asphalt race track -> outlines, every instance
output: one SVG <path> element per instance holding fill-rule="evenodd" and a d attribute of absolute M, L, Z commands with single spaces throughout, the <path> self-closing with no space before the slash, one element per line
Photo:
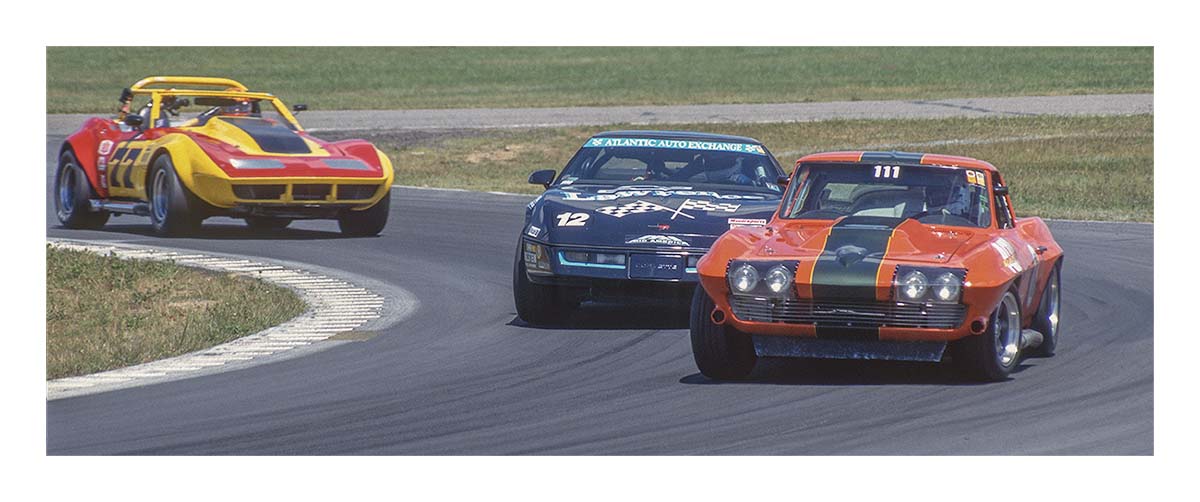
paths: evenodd
<path fill-rule="evenodd" d="M 166 240 L 151 236 L 148 217 L 115 217 L 102 232 L 59 229 L 49 196 L 46 220 L 48 236 L 131 242 L 282 259 L 349 271 L 403 287 L 420 298 L 420 307 L 411 318 L 369 340 L 343 344 L 302 357 L 204 377 L 47 402 L 47 452 L 54 454 L 1153 454 L 1153 229 L 1152 225 L 1055 222 L 1050 225 L 1067 253 L 1064 271 L 1064 335 L 1056 358 L 1027 360 L 1010 381 L 992 384 L 965 383 L 941 365 L 773 360 L 761 364 L 752 382 L 716 383 L 699 375 L 692 362 L 684 312 L 651 307 L 592 306 L 568 327 L 533 328 L 516 321 L 510 288 L 512 260 L 526 198 L 461 192 L 395 189 L 389 228 L 378 238 L 341 239 L 334 222 L 301 222 L 280 233 L 253 236 L 238 220 L 210 219 L 196 238 Z M 51 190 L 54 162 L 61 137 L 50 137 L 47 152 L 47 190 Z"/>

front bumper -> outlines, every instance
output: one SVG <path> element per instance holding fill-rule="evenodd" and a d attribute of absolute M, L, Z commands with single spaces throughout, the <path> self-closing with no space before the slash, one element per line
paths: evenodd
<path fill-rule="evenodd" d="M 222 208 L 274 207 L 317 208 L 324 206 L 360 209 L 370 207 L 389 194 L 391 178 L 333 177 L 228 178 L 199 174 L 194 177 L 193 192 L 210 205 Z M 300 212 L 313 212 L 302 208 Z"/>
<path fill-rule="evenodd" d="M 572 286 L 581 286 L 626 281 L 657 283 L 682 283 L 693 284 L 698 281 L 696 263 L 707 250 L 696 248 L 681 249 L 608 247 L 596 246 L 560 246 L 525 239 L 525 242 L 543 246 L 549 258 L 549 270 L 536 270 L 527 266 L 527 272 L 533 283 Z M 623 263 L 612 263 L 611 259 L 605 263 L 571 258 L 576 254 L 601 254 L 609 257 L 618 256 L 623 257 Z"/>

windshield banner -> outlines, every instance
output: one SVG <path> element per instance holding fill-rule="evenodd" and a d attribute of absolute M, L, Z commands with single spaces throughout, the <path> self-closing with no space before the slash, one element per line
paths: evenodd
<path fill-rule="evenodd" d="M 759 155 L 766 155 L 765 151 L 761 145 L 735 143 L 649 138 L 591 138 L 584 147 L 633 147 L 717 151 L 741 153 Z"/>

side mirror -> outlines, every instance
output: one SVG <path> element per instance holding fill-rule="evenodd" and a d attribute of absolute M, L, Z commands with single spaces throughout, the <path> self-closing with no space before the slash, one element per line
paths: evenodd
<path fill-rule="evenodd" d="M 1009 190 L 1007 186 L 996 186 L 994 189 L 994 194 L 1000 196 L 1005 196 L 1009 195 Z"/>
<path fill-rule="evenodd" d="M 790 178 L 787 176 L 780 176 L 777 180 L 777 184 L 782 188 L 786 188 L 789 182 Z"/>
<path fill-rule="evenodd" d="M 127 114 L 124 119 L 124 124 L 136 129 L 140 129 L 144 124 L 144 119 L 141 115 L 137 114 Z"/>
<path fill-rule="evenodd" d="M 297 113 L 301 112 L 306 111 L 308 110 L 308 106 L 305 104 L 297 104 L 292 107 L 292 111 Z"/>
<path fill-rule="evenodd" d="M 547 188 L 554 180 L 556 174 L 556 170 L 540 170 L 534 172 L 529 176 L 528 181 L 530 184 L 541 185 Z"/>

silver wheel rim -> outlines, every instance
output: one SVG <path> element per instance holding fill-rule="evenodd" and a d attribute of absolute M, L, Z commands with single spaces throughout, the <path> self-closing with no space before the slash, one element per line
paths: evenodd
<path fill-rule="evenodd" d="M 1009 367 L 1015 364 L 1019 354 L 1020 334 L 1021 330 L 1019 309 L 1016 298 L 1012 293 L 1006 293 L 997 309 L 993 320 L 994 324 L 994 331 L 995 350 L 997 361 L 1002 367 Z"/>
<path fill-rule="evenodd" d="M 156 172 L 153 185 L 152 202 L 152 211 L 156 221 L 164 221 L 168 211 L 167 186 L 167 178 L 165 170 L 160 169 Z"/>
<path fill-rule="evenodd" d="M 1056 337 L 1059 329 L 1060 309 L 1060 296 L 1058 275 L 1057 270 L 1047 286 L 1048 292 L 1048 300 L 1047 319 L 1050 332 L 1046 336 Z"/>
<path fill-rule="evenodd" d="M 74 212 L 74 187 L 76 175 L 73 163 L 67 163 L 64 166 L 60 175 L 58 193 L 59 198 L 60 216 L 65 216 Z"/>

